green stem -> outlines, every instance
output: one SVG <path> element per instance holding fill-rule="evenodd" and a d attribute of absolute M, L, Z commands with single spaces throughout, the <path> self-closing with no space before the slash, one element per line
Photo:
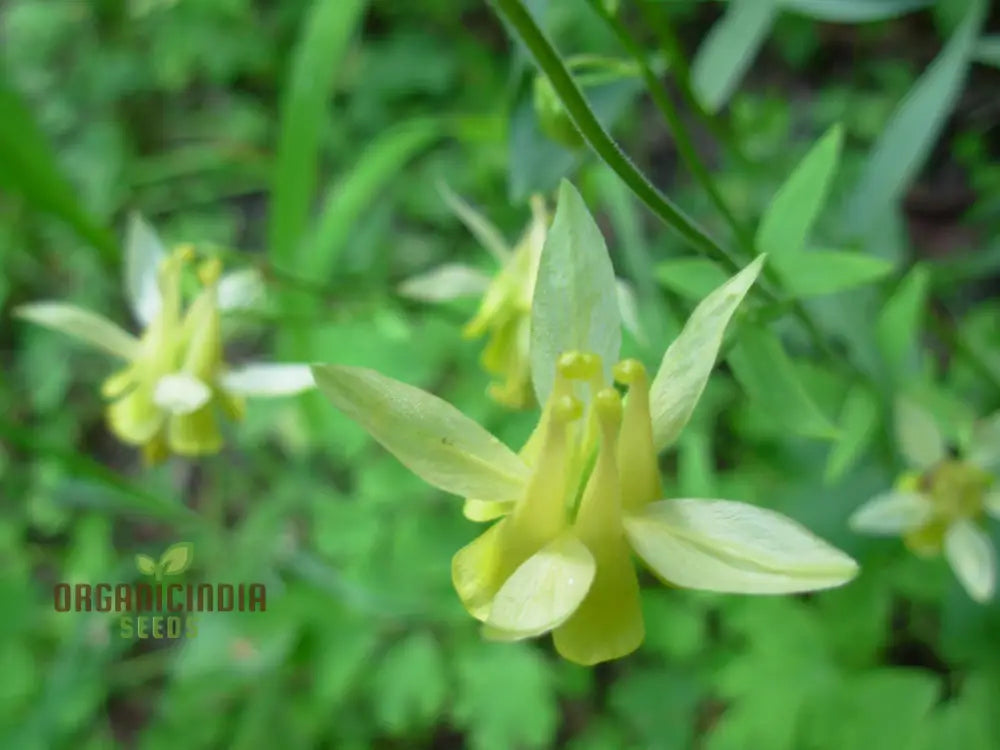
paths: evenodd
<path fill-rule="evenodd" d="M 701 253 L 720 262 L 732 274 L 743 266 L 735 253 L 719 244 L 667 198 L 637 169 L 598 121 L 559 55 L 520 0 L 494 0 L 495 5 L 515 30 L 534 58 L 537 65 L 548 78 L 558 97 L 583 138 L 607 166 L 611 168 L 649 209 Z M 668 121 L 686 143 L 685 156 L 693 160 L 725 216 L 733 217 L 713 186 L 706 169 L 701 164 L 688 136 L 668 97 L 663 98 L 671 114 Z M 839 359 L 821 331 L 798 300 L 792 300 L 789 307 L 823 356 L 835 361 Z M 781 295 L 772 287 L 778 280 L 772 269 L 765 267 L 763 280 L 753 288 L 771 302 L 781 301 Z M 746 256 L 752 259 L 756 254 L 752 240 L 732 217 L 732 224 Z M 658 82 L 641 52 L 633 55 L 640 64 L 651 94 L 659 89 Z M 591 2 L 603 17 L 608 17 L 601 5 Z M 861 374 L 855 364 L 848 362 L 854 374 Z"/>
<path fill-rule="evenodd" d="M 705 108 L 695 93 L 691 80 L 690 70 L 680 43 L 667 14 L 662 7 L 662 3 L 648 0 L 638 3 L 648 25 L 658 35 L 661 48 L 686 106 L 690 108 L 702 123 L 717 139 L 723 143 L 737 161 L 744 167 L 752 166 L 748 158 L 744 155 L 732 130 L 722 121 Z"/>
<path fill-rule="evenodd" d="M 626 27 L 615 14 L 609 12 L 601 0 L 587 0 L 591 7 L 608 25 L 616 36 L 619 42 L 637 63 L 651 98 L 664 117 L 673 136 L 679 154 L 697 181 L 709 196 L 716 208 L 730 226 L 737 240 L 750 257 L 754 256 L 753 242 L 747 228 L 740 223 L 722 197 L 694 145 L 693 140 L 684 125 L 679 113 L 663 83 L 650 67 L 644 51 Z"/>
<path fill-rule="evenodd" d="M 1000 372 L 996 371 L 988 361 L 982 357 L 975 347 L 966 340 L 959 330 L 948 325 L 937 315 L 931 314 L 927 316 L 931 327 L 936 334 L 948 345 L 952 352 L 959 354 L 965 357 L 971 367 L 975 370 L 993 387 L 1000 391 Z"/>
<path fill-rule="evenodd" d="M 532 55 L 537 65 L 548 78 L 557 95 L 583 138 L 594 151 L 654 213 L 698 251 L 721 262 L 731 273 L 742 268 L 738 258 L 728 249 L 720 245 L 679 208 L 661 193 L 633 164 L 596 118 L 579 88 L 556 51 L 520 0 L 494 0 L 495 6 L 515 30 Z"/>

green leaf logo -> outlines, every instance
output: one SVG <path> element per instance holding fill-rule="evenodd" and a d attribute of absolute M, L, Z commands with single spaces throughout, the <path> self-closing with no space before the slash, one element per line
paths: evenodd
<path fill-rule="evenodd" d="M 160 558 L 159 567 L 162 573 L 168 575 L 178 575 L 190 567 L 193 557 L 193 544 L 189 542 L 179 542 L 169 547 Z"/>
<path fill-rule="evenodd" d="M 178 575 L 189 568 L 193 559 L 193 544 L 189 542 L 179 542 L 167 548 L 161 556 L 158 563 L 145 554 L 137 554 L 135 559 L 138 570 L 145 575 L 153 575 L 157 581 L 161 581 L 164 575 Z"/>
<path fill-rule="evenodd" d="M 142 554 L 137 554 L 135 557 L 136 564 L 139 571 L 145 575 L 154 575 L 156 572 L 156 562 L 149 556 Z"/>

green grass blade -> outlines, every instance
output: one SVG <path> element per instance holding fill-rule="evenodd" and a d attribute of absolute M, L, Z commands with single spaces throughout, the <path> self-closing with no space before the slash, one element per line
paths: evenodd
<path fill-rule="evenodd" d="M 303 243 L 297 268 L 309 278 L 319 280 L 328 279 L 340 254 L 346 245 L 353 227 L 362 213 L 408 161 L 438 138 L 444 135 L 444 124 L 436 119 L 415 119 L 388 130 L 370 143 L 350 171 L 329 190 L 308 242 Z"/>
<path fill-rule="evenodd" d="M 717 112 L 728 100 L 737 87 L 770 33 L 778 12 L 778 0 L 732 0 L 722 18 L 714 25 L 698 50 L 692 63 L 692 81 L 695 90 L 704 107 L 710 112 Z"/>
<path fill-rule="evenodd" d="M 113 235 L 90 215 L 77 199 L 74 187 L 64 177 L 51 147 L 27 106 L 18 93 L 5 82 L 0 79 L 0 180 L 0 188 L 22 196 L 37 210 L 54 215 L 69 225 L 83 241 L 95 248 L 107 260 L 115 260 L 119 256 L 118 247 Z"/>
<path fill-rule="evenodd" d="M 964 19 L 944 48 L 910 90 L 897 108 L 869 155 L 861 177 L 847 204 L 846 223 L 854 237 L 864 236 L 880 216 L 892 210 L 916 175 L 937 139 L 959 95 L 975 49 L 975 45 L 984 15 L 984 3 L 980 0 L 973 0 Z"/>
<path fill-rule="evenodd" d="M 272 203 L 268 232 L 270 258 L 275 264 L 287 266 L 306 227 L 310 205 L 317 179 L 322 132 L 328 121 L 327 108 L 337 68 L 366 5 L 365 0 L 316 0 L 302 30 L 295 52 L 282 103 L 278 149 L 272 184 Z"/>

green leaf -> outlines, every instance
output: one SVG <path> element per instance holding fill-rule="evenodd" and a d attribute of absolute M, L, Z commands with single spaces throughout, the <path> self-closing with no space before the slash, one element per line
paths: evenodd
<path fill-rule="evenodd" d="M 471 750 L 509 750 L 514 747 L 532 750 L 551 747 L 558 727 L 559 714 L 550 669 L 539 650 L 520 644 L 478 644 L 458 654 L 456 661 L 457 685 L 452 715 L 454 725 L 466 731 L 467 743 Z"/>
<path fill-rule="evenodd" d="M 978 62 L 995 67 L 1000 68 L 1000 35 L 994 34 L 981 37 L 975 46 L 974 59 Z"/>
<path fill-rule="evenodd" d="M 974 426 L 966 455 L 968 461 L 994 474 L 1000 474 L 1000 410 L 976 422 Z M 999 486 L 995 491 L 1000 490 Z"/>
<path fill-rule="evenodd" d="M 838 437 L 838 432 L 807 391 L 779 338 L 766 328 L 747 324 L 742 328 L 737 342 L 728 356 L 728 361 L 738 381 L 750 398 L 754 400 L 784 428 L 805 436 L 831 439 Z"/>
<path fill-rule="evenodd" d="M 16 316 L 76 338 L 90 345 L 127 361 L 131 361 L 137 358 L 141 350 L 140 341 L 105 317 L 72 305 L 56 302 L 41 302 L 20 306 L 13 311 Z"/>
<path fill-rule="evenodd" d="M 568 181 L 563 181 L 560 188 L 557 209 L 543 247 L 532 301 L 530 346 L 532 378 L 539 403 L 545 404 L 553 385 L 558 358 L 567 351 L 590 352 L 601 356 L 605 381 L 610 381 L 610 372 L 618 357 L 621 343 L 621 320 L 614 272 L 603 236 L 581 196 Z"/>
<path fill-rule="evenodd" d="M 492 256 L 498 264 L 505 265 L 512 253 L 511 248 L 498 228 L 484 215 L 449 188 L 446 184 L 442 183 L 439 187 L 439 191 L 446 204 L 469 231 Z"/>
<path fill-rule="evenodd" d="M 966 16 L 945 47 L 905 96 L 869 154 L 864 169 L 847 205 L 845 222 L 854 236 L 865 236 L 879 217 L 893 210 L 922 165 L 938 137 L 961 91 L 984 15 L 985 3 L 980 0 L 971 0 Z"/>
<path fill-rule="evenodd" d="M 803 246 L 815 221 L 826 202 L 830 185 L 837 167 L 843 138 L 842 128 L 835 124 L 810 150 L 794 169 L 775 195 L 762 218 L 754 240 L 759 253 L 768 253 L 779 270 L 784 270 L 781 265 L 786 258 L 794 257 Z"/>
<path fill-rule="evenodd" d="M 163 573 L 167 575 L 177 575 L 183 572 L 189 568 L 193 560 L 193 544 L 189 542 L 180 542 L 174 544 L 167 548 L 161 556 L 159 562 L 159 566 Z"/>
<path fill-rule="evenodd" d="M 916 370 L 921 348 L 922 323 L 926 308 L 929 279 L 928 269 L 921 264 L 913 267 L 884 305 L 876 322 L 876 338 L 881 352 L 890 372 L 899 380 Z"/>
<path fill-rule="evenodd" d="M 863 385 L 858 384 L 854 386 L 845 398 L 838 425 L 840 432 L 840 438 L 832 447 L 828 456 L 824 477 L 826 482 L 832 483 L 844 476 L 870 445 L 876 436 L 879 418 L 878 401 L 875 395 Z"/>
<path fill-rule="evenodd" d="M 139 572 L 145 575 L 155 575 L 157 568 L 157 562 L 152 558 L 143 554 L 136 554 L 135 559 L 136 565 Z"/>
<path fill-rule="evenodd" d="M 364 368 L 317 364 L 312 370 L 318 387 L 340 411 L 356 422 L 406 466 L 425 481 L 447 492 L 462 496 L 496 500 L 516 499 L 523 491 L 528 471 L 521 459 L 490 433 L 449 404 L 430 393 Z"/>
<path fill-rule="evenodd" d="M 726 327 L 739 305 L 759 274 L 765 257 L 761 256 L 703 299 L 691 314 L 680 334 L 667 349 L 650 387 L 650 407 L 655 446 L 661 450 L 675 441 L 690 417 L 704 389 L 716 360 Z"/>
<path fill-rule="evenodd" d="M 701 698 L 699 680 L 674 666 L 657 668 L 635 665 L 612 683 L 608 700 L 610 708 L 641 740 L 641 744 L 634 745 L 624 742 L 604 747 L 641 747 L 662 750 L 685 750 L 692 747 L 694 724 L 691 719 Z"/>
<path fill-rule="evenodd" d="M 117 259 L 118 249 L 112 234 L 94 219 L 79 202 L 76 190 L 63 175 L 53 150 L 29 109 L 16 91 L 4 81 L 0 70 L 0 138 L 0 188 L 22 195 L 38 210 L 50 213 L 67 223 L 79 237 L 99 251 L 107 261 Z"/>
<path fill-rule="evenodd" d="M 822 722 L 816 722 L 811 734 L 804 738 L 803 746 L 819 746 L 848 750 L 866 750 L 870 748 L 911 748 L 921 735 L 926 717 L 939 698 L 940 689 L 939 680 L 932 672 L 920 669 L 887 667 L 865 671 L 844 682 L 837 694 L 833 695 L 823 708 Z M 851 716 L 851 721 L 843 721 L 843 716 Z M 842 717 L 838 722 L 834 717 Z"/>
<path fill-rule="evenodd" d="M 651 503 L 643 511 L 625 517 L 626 533 L 637 555 L 664 581 L 682 587 L 710 591 L 740 593 L 790 593 L 816 590 L 842 585 L 858 574 L 858 564 L 844 553 L 828 544 L 794 521 L 773 511 L 743 503 L 726 500 L 674 499 Z"/>
<path fill-rule="evenodd" d="M 547 76 L 565 109 L 588 144 L 607 166 L 612 169 L 643 203 L 668 226 L 693 247 L 707 255 L 726 259 L 734 266 L 738 265 L 732 253 L 720 245 L 651 183 L 626 156 L 598 119 L 558 53 L 530 13 L 522 0 L 493 0 L 501 14 L 516 31 L 519 39 L 529 50 L 539 68 Z"/>
<path fill-rule="evenodd" d="M 784 287 L 791 295 L 802 298 L 842 292 L 875 282 L 891 273 L 894 265 L 887 260 L 858 252 L 834 250 L 810 250 L 805 252 L 786 256 L 776 265 L 784 283 Z"/>
<path fill-rule="evenodd" d="M 822 740 L 806 746 L 796 741 L 805 709 L 811 705 L 825 706 L 824 699 L 830 688 L 838 683 L 838 667 L 832 663 L 820 621 L 805 603 L 789 597 L 732 597 L 724 611 L 723 628 L 738 639 L 739 646 L 732 650 L 710 677 L 716 694 L 727 703 L 727 709 L 708 732 L 705 750 L 801 750 L 806 747 L 840 750 L 837 746 Z M 836 716 L 842 722 L 844 713 Z"/>
<path fill-rule="evenodd" d="M 935 0 L 781 0 L 782 9 L 790 12 L 797 13 L 819 21 L 850 23 L 858 23 L 895 18 L 934 4 Z"/>
<path fill-rule="evenodd" d="M 390 647 L 373 671 L 373 705 L 377 722 L 393 736 L 401 736 L 433 727 L 444 705 L 448 690 L 446 668 L 441 648 L 433 636 L 425 632 L 416 632 Z"/>
<path fill-rule="evenodd" d="M 724 15 L 712 28 L 700 46 L 693 60 L 691 72 L 693 86 L 703 106 L 710 112 L 716 112 L 727 102 L 740 83 L 767 37 L 778 14 L 778 0 L 731 0 Z"/>
<path fill-rule="evenodd" d="M 275 169 L 272 181 L 272 204 L 268 230 L 269 255 L 275 264 L 287 267 L 304 232 L 318 172 L 321 135 L 328 122 L 328 106 L 338 65 L 366 5 L 365 0 L 315 0 L 305 21 L 294 53 L 281 104 L 280 126 Z"/>
<path fill-rule="evenodd" d="M 971 669 L 962 680 L 960 692 L 944 703 L 939 703 L 933 710 L 923 726 L 921 741 L 914 745 L 914 750 L 935 750 L 948 747 L 962 748 L 966 750 L 992 750 L 1000 745 L 1000 725 L 995 720 L 994 707 L 1000 699 L 1000 692 L 995 674 L 985 669 Z"/>
<path fill-rule="evenodd" d="M 328 192 L 313 229 L 298 249 L 299 256 L 295 268 L 310 278 L 322 281 L 331 278 L 336 261 L 346 246 L 362 213 L 377 199 L 390 181 L 398 176 L 405 163 L 443 134 L 443 125 L 438 119 L 420 118 L 402 123 L 381 134 L 366 146 L 355 164 Z"/>
<path fill-rule="evenodd" d="M 662 262 L 656 266 L 656 274 L 662 285 L 671 291 L 690 299 L 701 300 L 726 281 L 726 273 L 713 261 L 702 258 L 679 258 Z"/>

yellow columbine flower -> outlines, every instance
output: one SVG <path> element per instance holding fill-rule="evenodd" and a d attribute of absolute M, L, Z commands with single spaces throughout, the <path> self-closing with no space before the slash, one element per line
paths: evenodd
<path fill-rule="evenodd" d="M 618 355 L 621 326 L 611 265 L 599 233 L 579 195 L 565 182 L 552 232 L 559 238 L 543 253 L 532 314 L 531 376 L 543 408 L 538 425 L 518 455 L 448 403 L 419 389 L 362 368 L 326 365 L 312 368 L 319 387 L 330 400 L 426 482 L 467 499 L 478 517 L 500 519 L 453 558 L 453 582 L 464 607 L 483 624 L 485 636 L 510 641 L 552 632 L 558 653 L 573 662 L 589 665 L 627 655 L 638 647 L 644 636 L 633 552 L 659 577 L 672 585 L 723 592 L 782 593 L 816 590 L 843 584 L 857 574 L 856 562 L 793 521 L 770 511 L 730 500 L 662 499 L 656 454 L 674 442 L 691 415 L 713 367 L 726 326 L 761 269 L 762 257 L 703 299 L 666 353 L 652 382 L 639 362 L 630 359 L 609 368 Z M 612 380 L 629 387 L 625 406 Z"/>
<path fill-rule="evenodd" d="M 532 221 L 500 272 L 488 286 L 477 314 L 463 328 L 463 337 L 477 338 L 488 334 L 489 339 L 481 359 L 484 369 L 500 379 L 489 386 L 488 394 L 499 403 L 516 409 L 528 407 L 532 402 L 529 357 L 530 313 L 535 280 L 548 225 L 548 214 L 543 200 L 539 195 L 531 198 Z"/>
<path fill-rule="evenodd" d="M 235 371 L 227 370 L 222 357 L 221 313 L 253 304 L 259 295 L 259 279 L 244 271 L 222 277 L 219 259 L 207 259 L 197 270 L 203 288 L 187 310 L 183 310 L 181 285 L 184 268 L 194 261 L 194 247 L 184 244 L 168 254 L 151 228 L 136 216 L 131 219 L 126 246 L 125 278 L 126 296 L 144 330 L 138 339 L 105 318 L 67 303 L 47 302 L 24 305 L 16 311 L 19 316 L 76 337 L 125 361 L 125 366 L 102 383 L 101 393 L 110 403 L 107 410 L 108 428 L 123 442 L 141 447 L 146 461 L 153 464 L 170 454 L 201 455 L 218 452 L 223 443 L 217 420 L 219 410 L 234 420 L 242 416 L 242 395 L 274 396 L 292 394 L 313 386 L 311 374 L 305 365 L 252 364 Z"/>
<path fill-rule="evenodd" d="M 857 509 L 848 522 L 855 531 L 875 535 L 901 536 L 909 549 L 920 556 L 933 557 L 943 553 L 959 581 L 970 597 L 979 602 L 991 600 L 996 587 L 996 552 L 983 524 L 988 515 L 1000 518 L 1000 412 L 979 423 L 966 450 L 957 459 L 949 454 L 944 436 L 933 417 L 909 399 L 899 398 L 896 405 L 895 422 L 897 441 L 910 469 L 899 478 L 894 489 L 876 496 Z"/>
<path fill-rule="evenodd" d="M 458 264 L 447 264 L 408 280 L 400 286 L 400 293 L 424 301 L 438 302 L 473 295 L 483 295 L 477 314 L 463 327 L 462 336 L 471 339 L 489 337 L 481 358 L 482 367 L 496 380 L 488 386 L 487 394 L 496 402 L 511 409 L 524 409 L 533 405 L 529 352 L 531 311 L 540 259 L 547 236 L 550 218 L 544 198 L 537 194 L 530 198 L 532 219 L 513 249 L 507 245 L 498 229 L 467 203 L 449 190 L 443 190 L 443 196 L 450 207 L 491 254 L 501 268 L 492 280 L 477 269 Z M 616 291 L 626 326 L 637 338 L 641 338 L 633 295 L 628 285 L 618 280 Z"/>

